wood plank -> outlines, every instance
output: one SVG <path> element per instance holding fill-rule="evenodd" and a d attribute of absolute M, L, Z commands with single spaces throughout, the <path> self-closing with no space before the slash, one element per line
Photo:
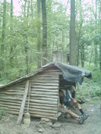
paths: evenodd
<path fill-rule="evenodd" d="M 55 102 L 47 101 L 39 100 L 35 100 L 31 99 L 30 102 L 37 103 L 41 103 L 42 104 L 46 103 L 47 104 L 52 104 L 50 103 L 55 104 L 57 103 Z M 15 100 L 15 99 L 14 98 L 9 100 L 7 99 L 8 100 L 2 99 L 2 101 L 6 102 L 10 101 L 11 102 Z M 21 101 L 20 97 L 17 101 L 18 104 L 18 100 L 20 104 L 22 103 L 20 103 Z M 28 101 L 27 99 L 26 101 Z M 1 100 L 1 99 L 0 98 L 0 100 Z M 16 102 L 16 101 L 15 101 L 15 102 Z"/>
<path fill-rule="evenodd" d="M 41 96 L 48 97 L 52 97 L 53 95 L 58 93 L 57 89 L 53 90 L 51 90 L 51 91 L 47 89 L 47 91 L 43 89 L 37 89 L 32 91 L 31 92 L 31 96 L 40 96 L 41 98 Z M 12 96 L 15 97 L 13 96 L 17 97 L 17 95 L 19 99 L 20 96 L 23 96 L 23 93 L 22 92 L 16 93 L 11 93 L 7 92 L 5 93 L 1 93 L 0 95 L 1 99 L 4 95 L 4 97 L 8 97 Z M 47 95 L 48 95 L 49 96 L 47 96 Z"/>
<path fill-rule="evenodd" d="M 63 72 L 61 70 L 57 69 L 49 69 L 44 71 L 43 70 L 43 74 L 45 72 Z"/>
<path fill-rule="evenodd" d="M 57 120 L 57 117 L 55 113 L 55 115 L 53 114 L 47 114 L 49 115 L 45 114 L 44 115 L 42 114 L 37 114 L 33 113 L 35 114 L 31 113 L 31 116 L 35 117 L 42 118 L 42 117 L 51 119 L 56 120 Z M 15 115 L 19 113 L 18 111 L 12 111 L 6 110 L 7 113 L 11 114 L 15 114 Z"/>
<path fill-rule="evenodd" d="M 59 75 L 58 74 L 54 75 L 50 73 L 51 74 L 47 73 L 44 73 L 36 75 L 39 77 L 37 78 L 42 77 L 53 77 L 58 78 Z"/>
<path fill-rule="evenodd" d="M 39 91 L 34 91 L 34 90 L 30 93 L 33 94 L 40 95 L 41 94 L 48 95 L 46 96 L 51 95 L 52 96 L 53 95 L 58 96 L 58 92 L 54 91 L 54 92 L 49 91 L 51 92 L 47 91 L 47 90 L 42 92 L 42 91 L 37 92 Z"/>
<path fill-rule="evenodd" d="M 33 108 L 38 109 L 42 108 L 40 109 L 51 110 L 49 111 L 53 110 L 54 111 L 55 110 L 56 112 L 57 108 L 58 107 L 54 107 L 49 105 L 47 107 L 42 105 L 40 106 L 38 105 L 34 106 L 36 105 L 30 105 L 30 109 L 31 108 L 35 109 Z"/>
<path fill-rule="evenodd" d="M 58 88 L 53 89 L 55 88 L 51 89 L 45 88 L 47 89 L 41 88 L 43 89 L 37 88 L 32 88 L 31 94 L 36 94 L 34 93 L 39 94 L 42 92 L 43 94 L 44 92 L 53 94 L 58 92 Z"/>
<path fill-rule="evenodd" d="M 53 114 L 57 114 L 57 110 L 53 111 L 52 109 L 52 111 L 48 110 L 38 109 L 33 108 L 35 109 L 29 108 L 29 112 L 31 113 L 38 114 L 48 114 L 46 113 Z M 2 106 L 3 110 L 15 111 L 19 111 L 19 109 L 17 108 L 7 107 L 3 107 Z M 27 109 L 28 108 L 25 108 L 23 113 L 25 113 Z"/>
<path fill-rule="evenodd" d="M 34 106 L 31 102 L 30 105 L 30 109 L 41 109 L 48 110 L 52 111 L 50 110 L 55 111 L 57 110 L 57 107 L 55 106 L 56 107 L 48 105 L 47 106 L 47 107 L 42 105 L 40 106 L 38 105 Z M 6 103 L 4 104 L 0 103 L 0 107 L 4 108 L 2 107 L 6 108 L 10 108 L 17 109 L 19 110 L 20 106 L 20 104 L 16 104 L 12 103 L 14 104 L 10 103 Z M 27 109 L 27 104 L 26 104 L 24 109 Z"/>
<path fill-rule="evenodd" d="M 4 101 L 0 101 L 0 107 L 2 105 L 3 106 L 7 105 L 16 106 L 21 106 L 21 103 L 19 101 L 18 103 L 14 102 L 9 102 L 11 101 L 8 102 Z"/>
<path fill-rule="evenodd" d="M 56 108 L 48 107 L 49 108 L 45 107 L 46 108 L 42 107 L 29 107 L 29 111 L 42 112 L 56 113 L 57 109 Z M 16 106 L 6 105 L 1 105 L 0 103 L 0 107 L 4 108 L 2 109 L 7 109 L 7 110 L 12 109 L 15 110 L 13 109 L 18 110 L 19 110 L 20 106 Z M 26 111 L 27 111 L 27 106 L 23 109 Z"/>
<path fill-rule="evenodd" d="M 54 105 L 58 104 L 57 103 L 53 101 L 54 102 L 50 101 L 37 100 L 30 99 L 30 103 L 31 103 L 35 104 L 34 103 L 38 104 L 39 103 L 44 105 L 45 104 L 50 105 L 50 104 Z M 18 102 L 19 101 L 20 105 L 21 103 L 20 102 L 22 102 L 18 100 L 17 99 L 17 104 Z M 8 100 L 3 100 L 4 102 L 8 102 Z M 11 103 L 13 101 L 15 101 L 11 99 Z M 9 99 L 9 101 L 10 101 L 10 100 Z M 27 99 L 27 101 L 28 101 L 28 100 Z"/>
<path fill-rule="evenodd" d="M 36 85 L 43 86 L 58 86 L 58 83 L 53 82 L 55 83 L 47 83 L 43 82 L 45 83 L 32 83 L 32 86 L 35 86 L 33 85 L 38 86 Z"/>
<path fill-rule="evenodd" d="M 6 97 L 6 96 L 0 96 L 0 99 L 2 99 L 2 100 L 8 100 L 9 101 L 9 100 L 19 100 L 22 101 L 22 98 L 19 97 L 19 96 L 17 96 L 15 97 L 14 95 L 13 97 L 8 96 Z M 10 99 L 8 100 L 8 99 Z"/>
<path fill-rule="evenodd" d="M 51 95 L 53 96 L 50 95 L 48 96 L 44 94 L 31 94 L 32 97 L 36 97 L 49 98 L 58 98 L 58 96 L 55 96 Z"/>
<path fill-rule="evenodd" d="M 7 100 L 9 99 L 5 99 L 0 97 L 0 101 L 5 102 L 12 102 L 17 103 L 15 102 L 20 103 L 21 106 L 21 102 L 22 100 L 21 99 L 16 101 L 17 100 L 12 99 L 14 100 L 11 99 Z"/>
<path fill-rule="evenodd" d="M 53 85 L 49 86 L 45 85 L 47 86 L 43 85 L 44 86 L 38 85 L 31 85 L 32 88 L 42 88 L 46 89 L 46 88 L 50 89 L 55 88 L 53 89 L 58 88 L 58 85 L 54 86 L 55 85 L 51 86 Z"/>
<path fill-rule="evenodd" d="M 37 112 L 37 113 L 34 111 L 30 111 L 31 115 L 32 113 L 34 117 L 35 115 L 40 117 L 41 116 L 43 115 L 48 116 L 53 116 L 53 117 L 57 116 L 57 113 L 53 113 L 41 112 Z"/>
<path fill-rule="evenodd" d="M 38 103 L 45 104 L 43 103 L 48 104 L 56 104 L 57 106 L 57 102 L 52 101 L 54 102 L 50 101 L 46 101 L 40 100 L 32 100 L 32 99 L 29 101 L 36 103 Z"/>
<path fill-rule="evenodd" d="M 46 82 L 53 83 L 54 82 L 55 83 L 59 83 L 59 80 L 55 80 L 51 79 L 52 80 L 46 79 L 47 80 L 41 79 L 36 79 L 38 80 L 34 79 L 36 80 L 31 80 L 32 83 L 36 83 L 34 82 L 41 83 L 45 83 L 43 82 L 48 83 Z"/>
<path fill-rule="evenodd" d="M 38 114 L 36 115 L 32 113 L 31 116 L 41 118 L 46 118 L 54 120 L 57 120 L 57 116 L 55 115 L 51 116 L 53 115 L 42 115 Z"/>
<path fill-rule="evenodd" d="M 41 79 L 47 80 L 47 78 L 50 80 L 59 80 L 59 77 L 51 76 L 42 76 L 44 75 L 40 76 L 39 75 L 38 80 L 43 80 Z"/>
<path fill-rule="evenodd" d="M 55 108 L 56 110 L 56 104 L 46 104 L 36 103 L 30 102 L 30 107 L 42 107 L 46 108 L 44 107 L 51 108 Z M 13 102 L 5 102 L 7 103 L 3 102 L 0 102 L 1 105 L 0 106 L 2 105 L 3 106 L 7 105 L 16 106 L 21 106 L 21 103 L 17 102 L 19 103 Z M 28 104 L 25 104 L 25 108 L 27 105 Z"/>
<path fill-rule="evenodd" d="M 22 120 L 23 113 L 24 109 L 27 96 L 29 87 L 29 80 L 28 80 L 25 87 L 25 91 L 22 102 L 19 114 L 17 122 L 17 124 L 20 124 Z"/>
<path fill-rule="evenodd" d="M 39 75 L 46 75 L 44 74 L 53 75 L 62 75 L 62 72 L 56 71 L 47 71 L 49 72 L 44 72 L 41 74 Z"/>
<path fill-rule="evenodd" d="M 63 72 L 61 70 L 57 70 L 53 69 L 55 70 L 48 70 L 41 72 L 43 73 L 38 73 L 40 74 L 52 72 L 57 72 L 58 73 Z"/>
<path fill-rule="evenodd" d="M 32 86 L 32 90 L 31 93 L 34 93 L 32 92 L 37 91 L 39 94 L 40 91 L 45 92 L 57 92 L 58 90 L 58 88 L 51 88 L 53 89 L 46 88 L 48 89 L 40 88 L 33 88 Z"/>
<path fill-rule="evenodd" d="M 23 92 L 13 93 L 14 92 L 9 93 L 11 92 L 3 92 L 5 93 L 0 93 L 1 97 L 3 95 L 10 95 L 8 96 L 13 95 L 15 96 L 18 95 L 22 96 L 23 94 Z"/>
<path fill-rule="evenodd" d="M 30 113 L 32 111 L 34 113 L 41 113 L 39 114 L 44 113 L 52 113 L 56 114 L 57 112 L 57 110 L 54 110 L 46 109 L 47 110 L 43 109 L 39 108 L 41 109 L 31 108 L 29 108 Z"/>
<path fill-rule="evenodd" d="M 30 102 L 30 107 L 36 106 L 43 107 L 41 106 L 46 107 L 56 107 L 56 104 L 51 104 L 53 105 L 49 104 L 45 104 L 37 103 Z M 7 103 L 3 102 L 0 102 L 0 107 L 2 105 L 3 106 L 7 105 L 16 106 L 20 106 L 22 105 L 18 102 L 19 103 L 6 102 Z M 27 104 L 24 105 L 27 106 Z"/>
<path fill-rule="evenodd" d="M 35 100 L 39 100 L 50 101 L 57 101 L 58 96 L 56 99 L 52 98 L 43 98 L 39 97 L 35 97 L 34 96 Z M 33 98 L 32 96 L 31 99 Z"/>

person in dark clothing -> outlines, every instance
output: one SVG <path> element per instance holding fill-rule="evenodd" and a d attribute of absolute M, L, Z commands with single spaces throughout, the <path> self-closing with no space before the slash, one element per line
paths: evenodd
<path fill-rule="evenodd" d="M 62 91 L 60 90 L 59 94 L 60 98 L 60 106 L 63 110 L 64 109 L 65 112 L 70 115 L 73 119 L 77 120 L 79 124 L 83 124 L 84 120 L 84 117 L 82 116 L 83 115 L 79 116 L 71 111 L 70 109 L 66 107 L 67 106 L 63 104 L 65 103 L 64 100 L 64 96 Z"/>
<path fill-rule="evenodd" d="M 72 93 L 75 92 L 75 87 L 73 86 L 71 86 L 69 90 L 66 91 L 66 93 L 67 105 L 68 107 L 68 103 L 72 106 L 74 106 L 78 108 L 82 115 L 85 115 L 85 118 L 88 118 L 89 115 L 82 110 L 81 106 L 76 99 L 72 97 Z"/>
<path fill-rule="evenodd" d="M 69 109 L 72 105 L 77 107 L 83 116 L 84 120 L 85 120 L 90 116 L 88 114 L 84 113 L 80 105 L 76 100 L 77 99 L 72 98 L 72 92 L 74 92 L 75 88 L 74 90 L 74 86 L 72 86 L 69 91 L 68 89 L 66 92 L 66 96 L 64 95 L 63 90 L 61 90 L 59 91 L 60 99 L 60 104 L 64 104 L 64 107 L 69 107 Z"/>

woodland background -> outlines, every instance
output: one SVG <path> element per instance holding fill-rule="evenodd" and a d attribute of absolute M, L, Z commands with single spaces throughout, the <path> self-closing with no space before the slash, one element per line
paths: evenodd
<path fill-rule="evenodd" d="M 6 0 L 0 0 L 0 84 L 6 83 L 28 74 L 32 72 L 43 65 L 52 61 L 53 61 L 53 52 L 58 52 L 61 56 L 61 62 L 68 63 L 68 59 L 72 59 L 73 63 L 69 63 L 86 68 L 93 71 L 93 82 L 101 83 L 101 25 L 101 0 L 93 0 L 87 3 L 85 0 L 67 0 L 64 5 L 63 0 L 19 0 L 19 4 L 21 5 L 21 10 L 17 16 L 14 12 L 13 0 L 9 2 Z M 75 13 L 74 19 L 72 19 L 73 24 L 71 21 L 71 12 Z M 71 40 L 75 42 L 71 46 Z M 69 35 L 75 35 L 72 37 Z M 100 88 L 98 92 L 100 94 Z M 72 30 L 74 27 L 75 31 Z M 74 4 L 71 2 L 75 2 Z M 71 7 L 72 4 L 72 9 Z"/>

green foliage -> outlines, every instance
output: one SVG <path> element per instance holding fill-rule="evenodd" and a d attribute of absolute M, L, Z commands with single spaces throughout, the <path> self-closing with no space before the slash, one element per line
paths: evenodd
<path fill-rule="evenodd" d="M 81 97 L 80 96 L 86 100 L 89 101 L 91 97 L 92 98 L 95 100 L 95 101 L 100 99 L 101 97 L 101 70 L 100 72 L 99 68 L 95 68 L 95 66 L 90 66 L 86 65 L 86 69 L 87 68 L 92 71 L 92 79 L 85 78 L 84 81 L 81 86 L 79 86 L 80 91 L 77 91 L 77 98 Z"/>
<path fill-rule="evenodd" d="M 2 71 L 1 64 L 0 65 L 0 83 L 7 83 L 18 78 L 23 76 L 27 74 L 25 70 L 28 70 L 28 73 L 32 72 L 37 69 L 37 64 L 38 60 L 37 55 L 38 53 L 40 56 L 41 61 L 42 59 L 43 54 L 42 49 L 42 11 L 40 14 L 40 18 L 38 17 L 37 10 L 37 1 L 31 0 L 29 7 L 28 5 L 28 1 L 27 1 L 25 6 L 25 1 L 19 4 L 21 4 L 21 11 L 18 16 L 15 14 L 13 9 L 13 16 L 11 19 L 10 13 L 11 7 L 11 3 L 10 3 L 6 1 L 6 9 L 7 7 L 6 14 L 5 40 L 4 49 L 4 54 L 5 55 L 1 56 L 1 43 L 2 33 L 3 13 L 4 9 L 3 8 L 3 1 L 0 1 L 0 56 L 0 64 L 2 60 L 4 63 L 4 67 Z M 100 54 L 100 49 L 99 47 L 101 43 L 100 26 L 100 21 L 99 16 L 97 16 L 97 20 L 95 20 L 95 15 L 94 4 L 86 3 L 82 1 L 80 3 L 80 0 L 76 0 L 76 19 L 75 23 L 76 39 L 77 54 L 76 57 L 78 54 L 79 65 L 81 65 L 83 61 L 85 63 L 85 68 L 87 67 L 88 69 L 93 71 L 93 78 L 92 82 L 100 84 L 100 78 L 99 80 L 100 74 L 99 68 Z M 63 1 L 49 0 L 46 1 L 47 29 L 47 53 L 48 53 L 46 58 L 48 62 L 52 61 L 53 55 L 52 51 L 58 50 L 63 56 L 70 53 L 69 52 L 70 47 L 69 45 L 69 41 L 70 19 L 70 1 L 63 5 Z M 39 35 L 37 27 L 40 26 L 41 28 L 40 35 L 41 33 L 40 42 L 40 51 L 37 51 L 38 33 Z M 95 56 L 95 46 L 97 46 L 97 57 L 98 68 L 96 68 L 96 66 L 94 62 Z M 99 13 L 99 8 L 100 6 L 98 2 L 97 9 Z M 29 15 L 27 15 L 28 13 L 28 7 L 29 9 Z M 99 90 L 98 93 L 94 93 L 99 95 Z M 86 66 L 87 63 L 88 66 Z"/>

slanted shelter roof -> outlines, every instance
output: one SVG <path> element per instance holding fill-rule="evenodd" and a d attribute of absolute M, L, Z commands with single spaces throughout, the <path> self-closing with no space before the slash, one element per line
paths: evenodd
<path fill-rule="evenodd" d="M 92 78 L 92 72 L 83 68 L 77 67 L 78 66 L 73 66 L 58 62 L 50 62 L 50 63 L 43 66 L 39 69 L 25 76 L 20 78 L 13 81 L 8 84 L 6 84 L 2 86 L 0 86 L 0 89 L 5 88 L 5 87 L 13 85 L 17 83 L 25 80 L 41 72 L 50 68 L 51 67 L 55 67 L 59 68 L 62 72 L 63 78 L 68 81 L 77 83 L 78 81 L 81 85 L 82 84 L 84 77 L 91 78 Z"/>

